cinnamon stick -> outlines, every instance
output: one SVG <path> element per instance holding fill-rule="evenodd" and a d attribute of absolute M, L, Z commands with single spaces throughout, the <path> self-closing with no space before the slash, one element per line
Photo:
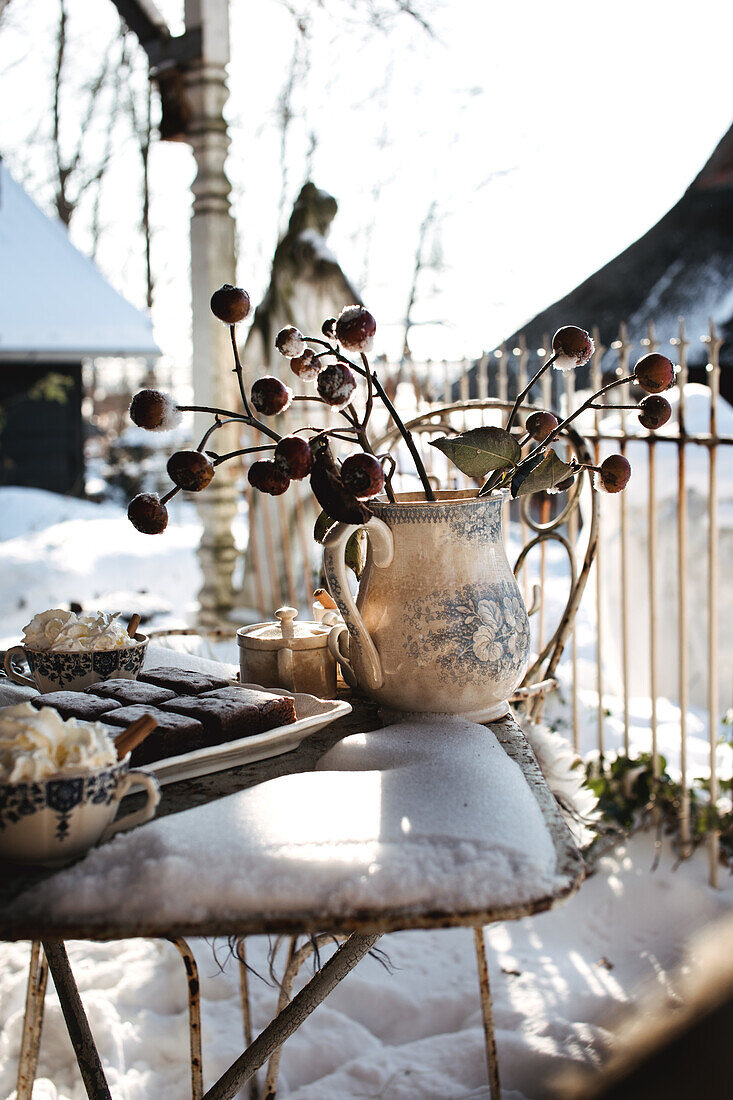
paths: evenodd
<path fill-rule="evenodd" d="M 135 636 L 141 621 L 141 614 L 135 613 L 131 618 L 127 628 L 128 635 L 132 638 Z"/>
<path fill-rule="evenodd" d="M 337 610 L 338 608 L 336 603 L 326 589 L 322 588 L 318 588 L 313 593 L 314 597 L 325 609 L 332 610 Z"/>
<path fill-rule="evenodd" d="M 115 740 L 115 746 L 118 760 L 122 760 L 125 756 L 140 744 L 157 726 L 156 720 L 150 715 L 144 715 L 121 733 Z"/>

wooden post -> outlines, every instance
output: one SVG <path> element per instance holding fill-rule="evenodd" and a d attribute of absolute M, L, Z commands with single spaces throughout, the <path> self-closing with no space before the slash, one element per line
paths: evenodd
<path fill-rule="evenodd" d="M 185 0 L 186 30 L 201 30 L 201 58 L 186 67 L 186 85 L 192 118 L 187 128 L 198 170 L 192 187 L 194 197 L 191 224 L 191 259 L 194 403 L 210 406 L 239 409 L 236 380 L 231 368 L 231 349 L 228 329 L 214 318 L 208 306 L 212 291 L 225 282 L 236 284 L 235 225 L 229 202 L 230 185 L 224 168 L 229 142 L 223 111 L 228 95 L 225 67 L 229 60 L 229 0 Z M 204 526 L 199 555 L 203 573 L 203 586 L 199 594 L 201 624 L 212 625 L 224 619 L 233 606 L 233 576 L 237 555 L 232 529 L 238 499 L 237 465 L 231 462 L 220 467 L 211 486 L 196 498 Z M 194 445 L 211 419 L 197 416 Z M 238 446 L 232 429 L 228 428 L 227 448 Z"/>

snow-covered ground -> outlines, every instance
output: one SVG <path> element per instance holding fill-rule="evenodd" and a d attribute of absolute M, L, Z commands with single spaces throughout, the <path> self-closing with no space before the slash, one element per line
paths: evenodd
<path fill-rule="evenodd" d="M 652 838 L 641 835 L 607 857 L 570 903 L 551 913 L 487 930 L 501 1071 L 507 1100 L 534 1100 L 551 1095 L 552 1076 L 570 1062 L 599 1063 L 609 1047 L 611 1022 L 616 1011 L 632 1004 L 640 983 L 673 984 L 672 968 L 683 960 L 691 935 L 733 904 L 733 884 L 724 872 L 722 891 L 707 886 L 707 861 L 702 851 L 675 870 L 670 849 L 652 873 Z M 279 1094 L 300 1100 L 488 1098 L 472 935 L 461 929 L 393 934 L 382 941 L 394 968 L 392 973 L 367 958 L 285 1046 Z M 75 600 L 86 607 L 148 611 L 157 623 L 191 623 L 201 576 L 194 551 L 201 531 L 193 505 L 172 508 L 172 522 L 164 538 L 148 538 L 132 530 L 120 507 L 59 498 L 44 492 L 0 488 L 0 648 L 15 643 L 33 612 Z M 74 944 L 69 952 L 116 1100 L 178 1100 L 187 1094 L 186 984 L 179 956 L 170 944 L 137 940 L 114 945 Z M 195 943 L 202 979 L 205 1080 L 210 1084 L 242 1049 L 237 968 L 224 943 Z M 28 945 L 0 945 L 0 1099 L 13 1097 L 25 991 Z M 35 1100 L 82 1100 L 84 1093 L 53 989 L 49 991 Z M 594 624 L 586 611 L 579 619 L 582 746 L 590 751 L 595 746 Z M 703 713 L 693 713 L 688 721 L 691 774 L 704 774 L 707 761 L 707 732 Z M 660 701 L 660 744 L 674 762 L 678 749 L 678 714 L 673 704 Z M 274 1011 L 276 990 L 255 978 L 251 983 L 256 1027 L 264 1026 Z M 649 700 L 632 699 L 632 746 L 647 749 Z M 609 694 L 605 730 L 608 747 L 621 745 L 621 701 Z M 267 974 L 267 941 L 251 940 L 248 959 L 261 974 Z M 567 728 L 567 706 L 553 701 L 550 716 L 559 729 Z M 559 576 L 562 561 L 550 552 L 549 575 Z M 555 585 L 551 604 L 562 604 L 563 585 Z"/>

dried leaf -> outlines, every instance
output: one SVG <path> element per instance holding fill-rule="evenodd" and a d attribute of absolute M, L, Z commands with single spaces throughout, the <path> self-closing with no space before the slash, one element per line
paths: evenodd
<path fill-rule="evenodd" d="M 431 445 L 440 450 L 464 473 L 472 477 L 483 477 L 491 471 L 505 469 L 516 464 L 521 456 L 521 447 L 511 434 L 498 427 L 479 427 L 454 436 L 444 437 L 431 441 Z"/>
<path fill-rule="evenodd" d="M 515 474 L 511 484 L 511 492 L 513 497 L 528 495 L 541 491 L 551 491 L 557 489 L 558 484 L 574 474 L 574 468 L 559 459 L 554 450 L 550 449 Z"/>
<path fill-rule="evenodd" d="M 321 545 L 325 544 L 325 540 L 330 530 L 336 525 L 337 521 L 330 516 L 325 511 L 321 511 L 316 520 L 314 525 L 313 534 L 314 540 Z"/>

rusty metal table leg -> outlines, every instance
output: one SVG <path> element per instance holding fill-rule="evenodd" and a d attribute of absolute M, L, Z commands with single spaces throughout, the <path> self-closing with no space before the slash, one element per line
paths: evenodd
<path fill-rule="evenodd" d="M 203 1100 L 233 1100 L 239 1090 L 278 1047 L 282 1045 L 370 950 L 380 938 L 380 933 L 365 935 L 354 933 L 345 941 L 308 983 L 263 1031 L 248 1048 L 204 1095 Z"/>
<path fill-rule="evenodd" d="M 66 950 L 62 941 L 47 940 L 42 943 L 76 1057 L 89 1100 L 112 1100 L 98 1053 L 70 966 Z"/>
<path fill-rule="evenodd" d="M 494 1029 L 493 1014 L 483 927 L 478 926 L 473 929 L 477 961 L 485 1041 L 491 1100 L 501 1100 L 501 1094 Z"/>
<path fill-rule="evenodd" d="M 189 1008 L 189 1034 L 190 1048 L 191 1090 L 192 1100 L 201 1100 L 203 1093 L 202 1047 L 200 1000 L 200 985 L 197 966 L 193 953 L 185 939 L 181 938 L 170 938 L 170 942 L 175 945 L 184 961 L 187 977 Z"/>
<path fill-rule="evenodd" d="M 39 940 L 33 940 L 31 948 L 31 952 L 19 1063 L 16 1093 L 17 1100 L 31 1100 L 37 1065 L 41 1036 L 48 971 L 48 965 Z"/>
<path fill-rule="evenodd" d="M 236 953 L 239 964 L 240 988 L 240 995 L 243 1019 L 243 1026 L 245 1046 L 247 1048 L 252 1044 L 252 1023 L 249 990 L 249 978 L 246 960 L 246 937 L 239 937 L 236 942 Z M 252 1076 L 249 1082 L 249 1100 L 259 1100 L 259 1090 L 256 1077 Z"/>

